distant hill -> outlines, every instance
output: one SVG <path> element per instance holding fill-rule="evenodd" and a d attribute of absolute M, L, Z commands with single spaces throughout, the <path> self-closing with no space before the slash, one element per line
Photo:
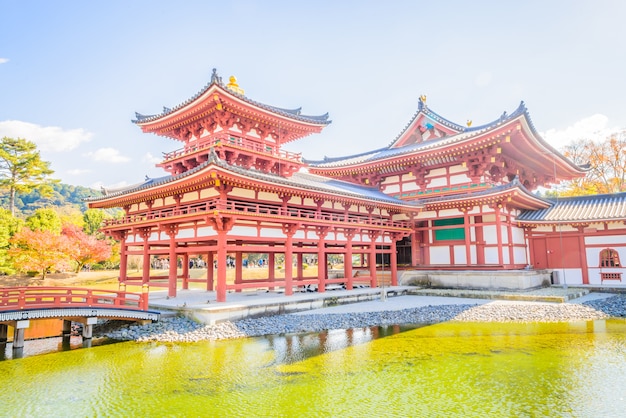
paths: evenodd
<path fill-rule="evenodd" d="M 88 208 L 87 204 L 82 200 L 88 197 L 101 196 L 102 194 L 99 190 L 83 187 L 59 183 L 53 185 L 54 192 L 48 197 L 42 197 L 39 192 L 35 191 L 28 194 L 17 194 L 15 203 L 17 216 L 18 212 L 23 216 L 28 216 L 37 209 L 47 207 L 66 207 L 71 206 L 83 212 Z M 0 206 L 9 209 L 9 197 L 7 192 L 0 195 Z"/>

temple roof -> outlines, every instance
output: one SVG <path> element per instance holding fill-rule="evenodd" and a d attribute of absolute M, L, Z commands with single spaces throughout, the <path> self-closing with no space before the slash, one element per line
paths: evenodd
<path fill-rule="evenodd" d="M 271 173 L 262 172 L 255 169 L 246 169 L 242 167 L 231 165 L 217 157 L 216 153 L 211 149 L 208 161 L 184 173 L 156 178 L 146 178 L 145 182 L 126 187 L 113 190 L 102 189 L 104 196 L 86 198 L 86 202 L 97 202 L 120 197 L 126 195 L 156 189 L 181 180 L 187 177 L 191 178 L 196 174 L 206 170 L 211 166 L 221 168 L 235 174 L 247 177 L 256 181 L 266 182 L 281 186 L 305 189 L 311 191 L 348 197 L 354 199 L 374 201 L 409 208 L 421 208 L 420 204 L 401 200 L 391 197 L 372 187 L 360 186 L 352 183 L 303 172 L 298 172 L 287 178 Z"/>
<path fill-rule="evenodd" d="M 451 207 L 463 207 L 462 202 L 467 201 L 470 207 L 479 204 L 483 201 L 503 199 L 510 202 L 514 202 L 514 206 L 520 209 L 535 210 L 548 207 L 552 203 L 548 200 L 537 196 L 529 191 L 516 177 L 511 182 L 478 191 L 459 194 L 420 199 L 419 201 L 427 210 L 431 207 L 444 205 L 449 203 Z"/>
<path fill-rule="evenodd" d="M 252 106 L 260 108 L 278 115 L 304 122 L 323 125 L 327 125 L 331 123 L 328 112 L 322 115 L 313 116 L 301 114 L 301 108 L 291 109 L 285 109 L 261 103 L 253 100 L 242 94 L 243 90 L 228 88 L 228 85 L 224 84 L 221 77 L 217 74 L 217 70 L 213 69 L 211 80 L 208 84 L 197 93 L 187 100 L 171 108 L 167 107 L 163 107 L 163 111 L 157 114 L 147 115 L 135 112 L 136 119 L 131 121 L 136 124 L 142 124 L 155 121 L 176 112 L 192 103 L 203 96 L 212 89 L 220 88 L 220 90 L 241 100 Z"/>
<path fill-rule="evenodd" d="M 581 223 L 615 221 L 626 221 L 626 192 L 622 193 L 568 197 L 550 198 L 551 206 L 542 210 L 532 211 L 524 211 L 516 218 L 521 224 L 544 224 L 567 223 Z"/>
<path fill-rule="evenodd" d="M 489 123 L 483 125 L 472 127 L 463 126 L 447 120 L 431 110 L 420 100 L 418 111 L 397 137 L 386 147 L 375 150 L 347 156 L 331 158 L 326 157 L 322 160 L 305 160 L 306 163 L 315 168 L 326 168 L 343 167 L 382 160 L 405 154 L 439 148 L 476 137 L 518 117 L 524 116 L 529 127 L 535 136 L 542 141 L 543 145 L 551 151 L 558 154 L 557 150 L 541 139 L 532 122 L 523 101 L 511 115 L 504 112 L 501 117 Z M 403 137 L 412 126 L 420 115 L 426 115 L 457 133 L 403 146 L 397 146 L 399 139 Z"/>

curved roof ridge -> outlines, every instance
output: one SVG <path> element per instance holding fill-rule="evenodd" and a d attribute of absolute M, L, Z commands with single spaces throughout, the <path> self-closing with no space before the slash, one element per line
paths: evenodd
<path fill-rule="evenodd" d="M 388 149 L 388 147 L 377 149 L 351 155 L 338 157 L 332 157 L 324 156 L 324 160 L 311 160 L 303 159 L 303 162 L 314 165 L 329 163 L 345 160 L 351 159 L 364 156 L 371 154 L 375 154 L 384 151 Z"/>
<path fill-rule="evenodd" d="M 329 115 L 328 112 L 324 114 L 315 116 L 301 115 L 301 107 L 294 109 L 287 109 L 276 107 L 255 101 L 240 93 L 229 89 L 223 82 L 221 77 L 217 73 L 217 69 L 213 68 L 210 82 L 190 98 L 179 104 L 170 108 L 164 106 L 162 112 L 158 114 L 148 115 L 144 115 L 135 111 L 136 120 L 130 120 L 135 124 L 154 120 L 163 117 L 176 111 L 188 105 L 207 92 L 214 85 L 218 86 L 223 90 L 236 97 L 250 104 L 278 114 L 302 121 L 316 123 L 329 124 L 333 121 L 328 120 Z"/>
<path fill-rule="evenodd" d="M 505 110 L 499 118 L 487 123 L 473 127 L 464 126 L 456 123 L 440 115 L 427 106 L 421 99 L 418 106 L 418 110 L 397 136 L 391 141 L 387 148 L 391 148 L 414 122 L 420 114 L 422 114 L 458 132 L 458 134 L 468 132 L 480 130 L 495 126 L 506 121 L 516 117 L 523 113 L 527 113 L 524 101 L 521 101 L 520 105 L 509 115 Z M 536 132 L 529 117 L 529 125 L 534 132 Z"/>

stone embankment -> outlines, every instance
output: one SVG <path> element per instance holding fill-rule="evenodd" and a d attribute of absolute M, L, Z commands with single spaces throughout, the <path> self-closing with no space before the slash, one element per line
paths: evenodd
<path fill-rule="evenodd" d="M 265 335 L 288 333 L 317 332 L 330 329 L 342 329 L 399 324 L 434 323 L 447 321 L 484 322 L 559 322 L 603 319 L 609 317 L 626 317 L 626 296 L 619 295 L 605 299 L 586 302 L 582 304 L 516 304 L 454 305 L 432 306 L 394 311 L 336 314 L 281 315 L 207 325 L 199 324 L 185 317 L 165 318 L 159 322 L 142 326 L 132 325 L 114 329 L 101 329 L 99 335 L 118 340 L 173 342 L 190 342 L 249 337 Z"/>

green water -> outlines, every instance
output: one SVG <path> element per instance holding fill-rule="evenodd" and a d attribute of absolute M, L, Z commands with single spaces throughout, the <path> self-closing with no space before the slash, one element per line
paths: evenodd
<path fill-rule="evenodd" d="M 574 323 L 544 324 L 484 324 L 446 323 L 418 328 L 388 327 L 332 331 L 325 333 L 185 344 L 123 343 L 48 354 L 0 362 L 0 416 L 111 416 L 302 417 L 420 417 L 425 416 L 458 417 L 536 417 L 540 416 L 607 417 L 623 416 L 626 405 L 626 323 L 623 319 Z"/>

